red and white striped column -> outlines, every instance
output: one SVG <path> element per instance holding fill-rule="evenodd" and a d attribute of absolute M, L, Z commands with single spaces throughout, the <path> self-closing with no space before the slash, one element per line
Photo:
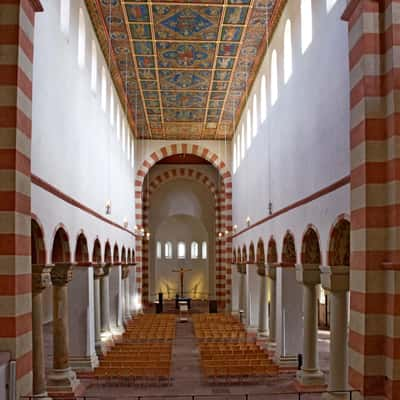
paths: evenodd
<path fill-rule="evenodd" d="M 31 231 L 30 180 L 31 168 L 30 164 L 32 100 L 33 41 L 35 12 L 42 10 L 39 0 L 0 0 L 0 216 L 0 351 L 10 352 L 12 359 L 16 360 L 17 397 L 32 392 L 32 325 L 31 246 L 30 239 Z"/>
<path fill-rule="evenodd" d="M 350 134 L 351 144 L 351 246 L 349 364 L 349 383 L 353 387 L 360 390 L 364 398 L 379 398 L 400 399 L 400 326 L 398 322 L 400 315 L 400 289 L 398 285 L 400 274 L 400 85 L 400 0 L 351 0 L 343 16 L 348 23 L 349 30 L 350 96 L 351 118 Z"/>

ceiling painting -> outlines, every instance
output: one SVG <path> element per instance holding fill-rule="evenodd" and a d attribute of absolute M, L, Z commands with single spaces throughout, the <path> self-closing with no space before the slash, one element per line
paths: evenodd
<path fill-rule="evenodd" d="M 147 1 L 133 0 L 86 0 L 87 7 L 104 52 L 108 59 L 112 75 L 120 97 L 129 107 L 130 122 L 138 138 L 169 139 L 227 139 L 231 138 L 251 84 L 254 79 L 265 49 L 267 24 L 276 23 L 286 0 L 198 0 L 194 1 L 178 0 Z"/>

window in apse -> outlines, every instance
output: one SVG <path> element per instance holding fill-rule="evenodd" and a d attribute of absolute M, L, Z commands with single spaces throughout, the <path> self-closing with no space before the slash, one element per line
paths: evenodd
<path fill-rule="evenodd" d="M 245 131 L 244 124 L 242 123 L 241 140 L 241 158 L 243 161 L 245 154 Z"/>
<path fill-rule="evenodd" d="M 236 145 L 236 141 L 235 139 L 233 146 L 233 173 L 235 173 L 237 168 L 237 152 Z"/>
<path fill-rule="evenodd" d="M 82 8 L 80 8 L 79 11 L 78 32 L 78 63 L 79 67 L 83 68 L 85 65 L 85 53 L 86 33 L 84 16 Z"/>
<path fill-rule="evenodd" d="M 184 242 L 178 242 L 177 251 L 177 255 L 178 259 L 185 259 L 186 255 L 186 246 Z"/>
<path fill-rule="evenodd" d="M 164 248 L 165 258 L 168 259 L 172 259 L 172 243 L 170 242 L 166 242 Z"/>
<path fill-rule="evenodd" d="M 199 246 L 197 242 L 192 242 L 191 245 L 191 259 L 197 259 L 199 256 Z"/>
<path fill-rule="evenodd" d="M 207 253 L 208 251 L 207 246 L 207 242 L 203 241 L 202 244 L 202 259 L 207 259 L 208 255 Z"/>
<path fill-rule="evenodd" d="M 158 241 L 156 244 L 156 257 L 157 259 L 161 259 L 162 257 L 162 247 L 161 242 Z"/>

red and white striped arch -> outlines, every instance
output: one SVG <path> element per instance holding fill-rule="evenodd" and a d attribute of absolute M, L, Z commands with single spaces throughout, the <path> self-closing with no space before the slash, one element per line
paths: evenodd
<path fill-rule="evenodd" d="M 196 155 L 210 162 L 218 171 L 223 184 L 221 186 L 222 191 L 217 194 L 217 203 L 216 212 L 218 216 L 216 223 L 217 237 L 219 232 L 232 231 L 232 181 L 231 174 L 225 162 L 221 160 L 219 156 L 207 148 L 202 147 L 196 144 L 171 144 L 171 145 L 163 147 L 149 155 L 143 162 L 136 175 L 135 186 L 135 201 L 136 223 L 139 228 L 145 228 L 144 213 L 145 210 L 143 185 L 146 177 L 151 168 L 159 161 L 172 155 L 183 154 L 191 154 Z M 216 253 L 216 291 L 217 299 L 220 309 L 223 309 L 230 304 L 231 281 L 231 267 L 230 263 L 231 253 L 231 239 L 230 235 L 225 235 L 217 242 Z M 147 246 L 145 239 L 141 241 L 136 240 L 137 272 L 137 280 L 138 292 L 142 294 L 142 299 L 145 303 L 148 299 L 148 249 L 143 247 Z M 194 174 L 188 168 L 186 172 L 187 176 Z M 200 181 L 205 178 L 199 177 Z"/>

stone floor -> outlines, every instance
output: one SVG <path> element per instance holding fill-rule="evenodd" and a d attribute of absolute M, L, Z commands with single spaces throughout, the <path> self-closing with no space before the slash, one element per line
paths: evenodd
<path fill-rule="evenodd" d="M 215 400 L 254 400 L 268 399 L 275 400 L 295 400 L 299 399 L 293 383 L 295 373 L 281 375 L 274 378 L 269 378 L 261 383 L 251 384 L 212 385 L 202 381 L 199 358 L 199 353 L 194 335 L 192 321 L 186 323 L 177 323 L 176 337 L 173 349 L 173 383 L 168 387 L 105 386 L 83 382 L 87 387 L 85 394 L 91 400 L 99 396 L 109 399 L 135 399 L 140 395 L 142 400 L 150 399 L 157 400 L 162 398 L 166 400 L 173 399 L 194 399 L 192 395 L 196 395 L 195 399 Z M 329 334 L 320 331 L 319 336 L 319 348 L 321 367 L 326 373 L 329 360 L 328 358 Z M 310 400 L 319 399 L 321 395 L 313 394 L 303 394 L 301 400 Z"/>

